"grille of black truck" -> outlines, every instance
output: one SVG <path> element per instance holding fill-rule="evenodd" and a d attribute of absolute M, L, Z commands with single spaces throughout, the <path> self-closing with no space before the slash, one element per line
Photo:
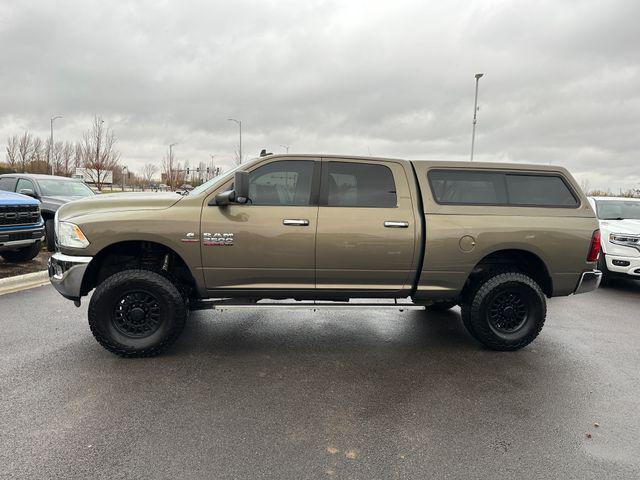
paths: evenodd
<path fill-rule="evenodd" d="M 29 225 L 38 223 L 40 217 L 39 206 L 37 205 L 0 205 L 0 226 L 12 226 Z"/>

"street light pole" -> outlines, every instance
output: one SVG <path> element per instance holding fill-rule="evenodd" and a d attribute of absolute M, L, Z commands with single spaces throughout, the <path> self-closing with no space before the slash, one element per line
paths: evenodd
<path fill-rule="evenodd" d="M 485 74 L 481 73 L 477 73 L 475 76 L 476 81 L 475 88 L 474 111 L 473 119 L 472 134 L 471 150 L 470 161 L 473 161 L 474 150 L 475 138 L 475 134 L 477 119 L 477 109 L 478 91 L 479 79 Z"/>
<path fill-rule="evenodd" d="M 99 118 L 99 122 L 97 125 L 97 131 L 96 133 L 98 134 L 96 139 L 96 157 L 95 161 L 96 165 L 96 169 L 97 173 L 99 173 L 101 164 L 100 161 L 99 151 L 100 149 L 100 145 L 102 137 L 102 125 L 105 121 L 101 118 Z M 98 182 L 102 182 L 100 178 L 98 178 Z"/>
<path fill-rule="evenodd" d="M 53 133 L 53 124 L 56 119 L 63 118 L 61 115 L 56 115 L 53 117 L 51 117 L 50 122 L 50 142 L 48 156 L 48 161 L 50 168 L 50 174 L 53 175 L 54 173 L 54 168 L 53 164 L 51 160 L 51 154 L 52 156 L 54 138 Z"/>
<path fill-rule="evenodd" d="M 168 172 L 169 178 L 167 179 L 169 187 L 173 189 L 173 157 L 172 150 L 173 146 L 177 145 L 177 143 L 173 143 L 169 145 L 169 151 Z"/>
<path fill-rule="evenodd" d="M 234 118 L 229 118 L 228 121 L 232 121 L 239 125 L 239 162 L 241 165 L 242 161 L 242 120 L 232 119 Z"/>
<path fill-rule="evenodd" d="M 279 145 L 283 148 L 284 148 L 287 154 L 289 153 L 289 150 L 290 146 L 288 145 Z"/>

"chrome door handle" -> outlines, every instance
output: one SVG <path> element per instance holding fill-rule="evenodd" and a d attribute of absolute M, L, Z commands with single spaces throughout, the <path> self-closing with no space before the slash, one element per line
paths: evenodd
<path fill-rule="evenodd" d="M 305 219 L 284 219 L 283 221 L 283 225 L 288 226 L 308 226 L 309 224 L 309 220 Z"/>
<path fill-rule="evenodd" d="M 384 226 L 388 228 L 408 228 L 409 224 L 409 222 L 405 221 L 384 221 Z"/>

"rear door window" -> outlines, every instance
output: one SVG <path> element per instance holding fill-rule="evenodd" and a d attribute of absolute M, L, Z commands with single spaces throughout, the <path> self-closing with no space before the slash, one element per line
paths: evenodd
<path fill-rule="evenodd" d="M 323 167 L 324 171 L 323 178 L 323 204 L 327 206 L 395 208 L 397 204 L 396 188 L 392 172 L 386 165 L 363 163 L 329 161 Z"/>

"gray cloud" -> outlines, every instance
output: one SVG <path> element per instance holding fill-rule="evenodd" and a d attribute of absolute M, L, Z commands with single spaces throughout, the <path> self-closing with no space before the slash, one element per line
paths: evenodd
<path fill-rule="evenodd" d="M 244 119 L 244 151 L 255 155 L 263 146 L 279 152 L 281 144 L 290 144 L 292 151 L 382 155 L 409 158 L 467 159 L 470 143 L 474 72 L 482 71 L 476 159 L 563 164 L 594 187 L 640 188 L 640 34 L 635 24 L 640 16 L 638 1 L 540 1 L 425 2 L 315 1 L 159 2 L 2 2 L 0 8 L 0 148 L 8 136 L 26 129 L 46 136 L 50 114 L 64 114 L 56 129 L 58 140 L 77 140 L 95 113 L 101 115 L 118 135 L 123 161 L 134 169 L 149 161 L 160 162 L 168 143 L 179 142 L 176 150 L 179 160 L 204 161 L 212 154 L 229 166 L 237 140 L 236 126 L 225 120 L 230 116 Z"/>

